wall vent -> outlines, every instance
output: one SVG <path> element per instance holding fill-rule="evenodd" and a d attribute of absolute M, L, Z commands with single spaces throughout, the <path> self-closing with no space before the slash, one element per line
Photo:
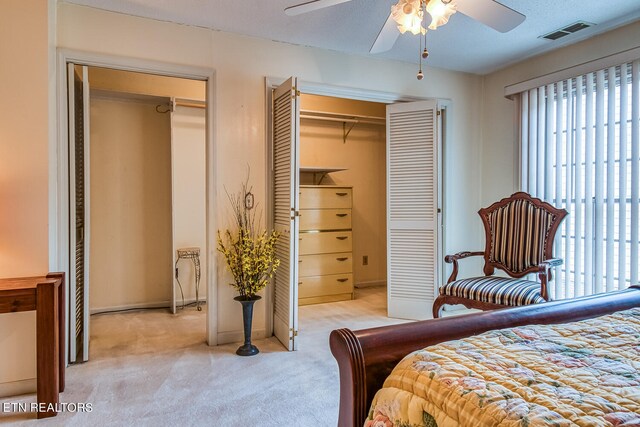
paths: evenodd
<path fill-rule="evenodd" d="M 545 35 L 538 37 L 550 40 L 556 40 L 574 33 L 589 27 L 593 26 L 594 24 L 586 22 L 580 21 L 575 23 L 558 30 L 556 30 Z"/>

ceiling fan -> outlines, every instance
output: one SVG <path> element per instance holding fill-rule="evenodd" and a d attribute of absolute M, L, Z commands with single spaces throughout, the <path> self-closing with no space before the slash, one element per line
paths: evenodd
<path fill-rule="evenodd" d="M 400 0 L 397 5 L 392 7 L 392 12 L 380 31 L 370 50 L 370 53 L 378 53 L 387 51 L 392 48 L 401 33 L 410 28 L 401 28 L 397 16 L 394 20 L 395 8 L 406 8 L 409 3 L 418 3 L 420 10 L 416 8 L 411 12 L 417 15 L 423 12 L 419 11 L 424 7 L 429 11 L 429 7 L 445 5 L 449 10 L 445 20 L 437 25 L 446 23 L 450 15 L 458 11 L 500 32 L 507 32 L 515 28 L 525 20 L 525 16 L 516 11 L 493 0 Z M 290 16 L 298 15 L 351 1 L 352 0 L 313 0 L 286 8 L 285 13 Z M 419 22 L 417 31 L 425 34 L 426 30 Z M 429 28 L 434 29 L 433 23 Z M 410 13 L 405 10 L 406 16 Z M 434 14 L 429 12 L 436 20 Z M 423 16 L 420 15 L 420 22 Z M 419 34 L 413 30 L 414 34 Z"/>

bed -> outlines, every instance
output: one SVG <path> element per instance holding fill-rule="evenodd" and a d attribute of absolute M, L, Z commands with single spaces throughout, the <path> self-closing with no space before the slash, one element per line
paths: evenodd
<path fill-rule="evenodd" d="M 398 389 L 398 384 L 407 379 L 397 379 L 397 372 L 389 376 L 398 363 L 409 354 L 430 346 L 443 347 L 462 344 L 449 342 L 475 337 L 489 331 L 498 331 L 508 328 L 520 328 L 519 332 L 528 341 L 526 325 L 554 325 L 583 321 L 618 313 L 614 316 L 640 315 L 640 287 L 634 286 L 623 291 L 563 301 L 558 301 L 535 305 L 411 323 L 357 331 L 346 329 L 333 330 L 330 337 L 331 350 L 338 363 L 340 379 L 340 408 L 338 426 L 343 427 L 364 425 L 371 414 L 368 424 L 385 426 L 398 425 L 434 425 L 440 419 L 439 427 L 446 424 L 440 414 L 428 414 L 422 423 L 413 423 L 405 420 L 395 423 L 384 415 L 373 423 L 377 410 L 391 403 L 397 406 L 408 405 L 401 400 L 417 398 L 403 396 L 396 390 L 380 393 L 388 396 L 376 396 L 376 404 L 370 414 L 371 402 L 388 378 L 387 386 Z M 423 391 L 417 393 L 420 399 L 431 392 L 429 382 L 422 381 L 418 386 L 409 386 Z M 626 396 L 627 402 L 622 411 L 633 410 L 639 403 L 636 396 Z M 622 417 L 618 419 L 611 419 L 608 425 L 623 425 L 632 418 Z M 418 359 L 427 363 L 429 369 L 437 369 L 430 366 L 430 360 L 425 360 L 425 353 L 418 352 Z M 502 339 L 505 335 L 500 332 L 489 332 L 490 337 Z M 468 388 L 473 390 L 479 383 L 468 383 Z M 640 355 L 640 347 L 633 347 L 634 354 Z M 580 329 L 581 325 L 569 324 L 569 328 Z M 561 365 L 563 361 L 555 360 L 552 364 Z M 504 425 L 527 425 L 523 422 Z M 415 365 L 415 360 L 402 363 Z M 638 391 L 638 386 L 632 386 L 631 390 Z M 616 342 L 609 342 L 609 346 L 614 347 Z M 635 381 L 636 371 L 630 378 Z M 482 416 L 481 410 L 474 417 Z M 549 425 L 555 425 L 551 417 Z M 523 373 L 514 371 L 513 376 Z M 516 353 L 511 347 L 508 352 Z M 483 335 L 480 339 L 489 340 Z M 568 396 L 569 400 L 577 398 Z"/>

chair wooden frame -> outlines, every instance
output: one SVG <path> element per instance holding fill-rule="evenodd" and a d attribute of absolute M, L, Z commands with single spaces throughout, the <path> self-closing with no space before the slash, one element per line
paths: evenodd
<path fill-rule="evenodd" d="M 552 268 L 563 264 L 563 259 L 553 258 L 553 246 L 555 235 L 560 225 L 568 213 L 565 209 L 559 209 L 546 202 L 532 196 L 525 192 L 516 192 L 509 197 L 504 198 L 488 207 L 480 209 L 478 213 L 482 220 L 485 231 L 485 250 L 473 252 L 467 251 L 445 256 L 445 263 L 453 263 L 453 270 L 446 284 L 456 281 L 459 268 L 458 261 L 473 256 L 484 256 L 484 266 L 483 271 L 485 276 L 492 276 L 497 268 L 503 271 L 510 277 L 515 279 L 523 277 L 531 273 L 536 273 L 540 279 L 541 295 L 544 300 L 549 301 L 548 282 L 552 280 Z M 492 212 L 518 200 L 524 200 L 554 216 L 545 237 L 543 256 L 544 260 L 537 265 L 531 266 L 521 271 L 514 271 L 502 263 L 491 260 L 491 244 L 492 232 L 488 217 Z M 441 307 L 446 304 L 460 304 L 466 307 L 484 310 L 489 310 L 508 307 L 506 305 L 484 302 L 471 299 L 440 294 L 433 303 L 433 318 L 439 317 Z"/>

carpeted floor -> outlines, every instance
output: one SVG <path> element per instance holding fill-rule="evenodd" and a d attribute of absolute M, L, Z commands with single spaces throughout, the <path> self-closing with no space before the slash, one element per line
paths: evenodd
<path fill-rule="evenodd" d="M 300 351 L 287 352 L 275 338 L 254 341 L 262 353 L 252 357 L 241 357 L 234 355 L 238 344 L 209 347 L 204 343 L 205 315 L 190 308 L 176 318 L 162 310 L 144 311 L 93 316 L 91 320 L 91 360 L 87 363 L 68 367 L 66 391 L 61 396 L 61 402 L 92 403 L 91 413 L 60 413 L 57 417 L 36 421 L 33 413 L 0 414 L 0 423 L 78 426 L 119 426 L 142 425 L 168 426 L 207 425 L 232 426 L 335 426 L 337 422 L 339 391 L 337 366 L 328 348 L 328 336 L 331 330 L 341 327 L 357 329 L 403 322 L 386 318 L 386 288 L 366 288 L 356 290 L 357 299 L 350 301 L 301 307 L 299 321 Z M 0 408 L 4 402 L 34 402 L 36 397 L 31 395 L 0 399 Z"/>

